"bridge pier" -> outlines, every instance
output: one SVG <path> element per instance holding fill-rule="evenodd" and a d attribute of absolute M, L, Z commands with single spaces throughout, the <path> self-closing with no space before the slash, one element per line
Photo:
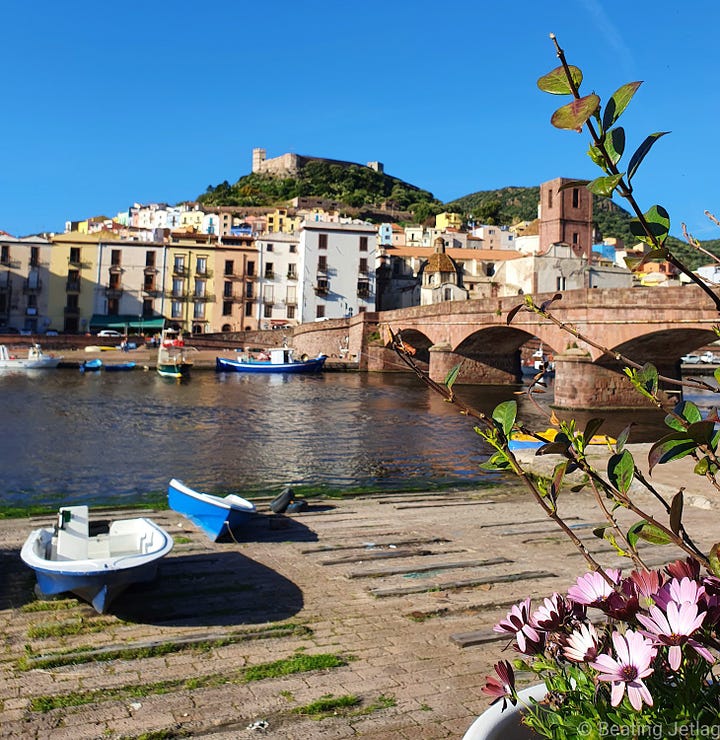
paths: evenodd
<path fill-rule="evenodd" d="M 521 377 L 520 358 L 519 350 L 509 355 L 493 355 L 469 357 L 452 351 L 451 345 L 447 343 L 440 343 L 429 347 L 429 375 L 432 380 L 442 383 L 454 366 L 463 362 L 456 382 L 460 384 L 514 384 L 520 382 Z"/>
<path fill-rule="evenodd" d="M 624 373 L 622 364 L 603 365 L 595 364 L 589 355 L 578 349 L 570 349 L 554 358 L 555 370 L 553 406 L 562 409 L 591 409 L 652 408 L 655 406 L 634 388 Z M 653 362 L 663 376 L 680 379 L 679 368 L 675 365 L 664 365 Z M 676 390 L 672 397 L 676 401 L 681 400 L 681 394 Z M 661 398 L 669 400 L 670 396 L 661 390 Z"/>

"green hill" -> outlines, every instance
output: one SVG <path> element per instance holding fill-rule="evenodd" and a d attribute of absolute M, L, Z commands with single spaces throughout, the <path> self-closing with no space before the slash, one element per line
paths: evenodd
<path fill-rule="evenodd" d="M 483 223 L 508 225 L 537 218 L 539 187 L 510 187 L 476 192 L 443 204 L 430 192 L 397 178 L 358 164 L 311 158 L 294 177 L 280 177 L 258 173 L 247 174 L 233 184 L 226 182 L 210 186 L 196 200 L 205 207 L 230 206 L 247 206 L 274 207 L 283 205 L 295 197 L 319 197 L 341 202 L 356 215 L 365 216 L 372 220 L 393 220 L 411 217 L 417 223 L 429 223 L 433 216 L 443 211 L 458 212 L 467 219 Z M 593 215 L 602 237 L 620 238 L 629 246 L 636 242 L 630 231 L 631 214 L 609 199 L 595 196 L 593 204 Z M 692 268 L 708 262 L 708 257 L 690 248 L 680 240 L 670 236 L 668 245 Z M 720 254 L 720 239 L 703 243 L 703 247 L 715 254 Z"/>

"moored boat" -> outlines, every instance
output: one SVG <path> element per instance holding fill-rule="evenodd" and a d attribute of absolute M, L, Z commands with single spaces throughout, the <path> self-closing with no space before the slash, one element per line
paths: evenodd
<path fill-rule="evenodd" d="M 156 577 L 159 560 L 171 551 L 173 544 L 172 538 L 149 518 L 122 519 L 113 521 L 106 532 L 90 536 L 89 511 L 85 505 L 62 507 L 59 511 L 57 521 L 53 528 L 40 528 L 31 532 L 21 550 L 21 559 L 35 571 L 39 593 L 46 596 L 70 592 L 90 602 L 99 613 L 105 612 L 115 598 L 131 585 L 151 581 Z"/>
<path fill-rule="evenodd" d="M 223 497 L 196 491 L 177 479 L 171 479 L 168 488 L 168 501 L 170 508 L 187 517 L 203 530 L 211 540 L 216 541 L 224 534 L 233 535 L 234 530 L 247 523 L 256 511 L 255 504 L 233 493 Z"/>
<path fill-rule="evenodd" d="M 157 373 L 163 377 L 178 379 L 189 376 L 193 363 L 188 357 L 187 350 L 181 335 L 175 331 L 166 328 L 162 333 L 158 351 L 157 363 L 156 367 Z"/>
<path fill-rule="evenodd" d="M 0 345 L 0 368 L 5 369 L 17 369 L 21 370 L 32 369 L 41 369 L 56 368 L 62 359 L 53 355 L 44 353 L 39 344 L 34 343 L 29 349 L 26 357 L 21 356 L 14 353 L 10 353 L 6 345 Z"/>
<path fill-rule="evenodd" d="M 132 361 L 124 361 L 126 362 L 109 363 L 104 365 L 105 371 L 127 371 L 132 370 L 136 367 L 136 363 Z"/>
<path fill-rule="evenodd" d="M 321 371 L 327 358 L 326 355 L 321 354 L 314 358 L 309 358 L 304 354 L 299 360 L 295 359 L 292 348 L 283 347 L 270 349 L 259 357 L 255 357 L 245 353 L 239 354 L 237 358 L 216 357 L 216 370 L 220 372 L 279 373 L 312 373 Z"/>
<path fill-rule="evenodd" d="M 97 358 L 93 358 L 82 362 L 79 368 L 81 372 L 92 371 L 98 371 L 102 369 L 103 363 L 101 359 Z"/>

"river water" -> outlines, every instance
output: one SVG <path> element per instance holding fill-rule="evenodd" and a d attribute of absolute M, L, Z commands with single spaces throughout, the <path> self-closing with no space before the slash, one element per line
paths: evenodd
<path fill-rule="evenodd" d="M 424 490 L 497 480 L 478 468 L 491 452 L 472 430 L 474 423 L 409 374 L 326 373 L 309 376 L 218 374 L 210 371 L 195 372 L 189 382 L 177 383 L 138 369 L 128 373 L 80 373 L 70 369 L 17 374 L 0 374 L 0 420 L 4 431 L 0 445 L 2 468 L 0 505 L 77 503 L 100 504 L 135 503 L 164 492 L 173 476 L 208 492 L 275 495 L 287 484 L 299 491 Z M 458 393 L 486 412 L 505 399 L 518 398 L 515 386 L 472 387 L 457 387 Z M 540 430 L 549 425 L 540 412 L 520 395 L 521 416 Z M 625 415 L 611 414 L 603 432 L 616 435 L 624 425 Z M 634 437 L 637 442 L 658 428 L 655 416 Z M 546 411 L 552 393 L 541 399 Z"/>

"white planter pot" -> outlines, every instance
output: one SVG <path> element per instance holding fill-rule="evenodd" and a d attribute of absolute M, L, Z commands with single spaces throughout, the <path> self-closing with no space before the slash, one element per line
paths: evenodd
<path fill-rule="evenodd" d="M 544 684 L 539 684 L 523 690 L 519 692 L 519 703 L 513 708 L 510 704 L 503 713 L 502 708 L 502 701 L 497 702 L 476 719 L 463 736 L 463 740 L 537 740 L 538 735 L 521 723 L 523 704 L 528 703 L 530 699 L 540 700 L 544 697 L 546 692 Z"/>

